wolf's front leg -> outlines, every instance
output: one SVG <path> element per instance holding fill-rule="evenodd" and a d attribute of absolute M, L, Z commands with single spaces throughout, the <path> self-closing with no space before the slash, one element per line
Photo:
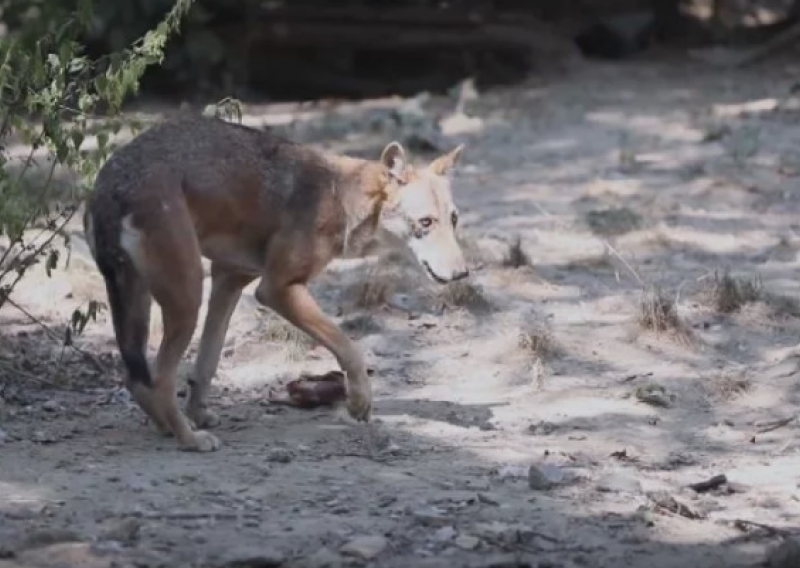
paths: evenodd
<path fill-rule="evenodd" d="M 353 418 L 360 421 L 369 421 L 372 409 L 372 391 L 371 384 L 361 352 L 333 321 L 322 311 L 304 284 L 293 284 L 275 288 L 265 277 L 256 289 L 255 296 L 258 301 L 274 310 L 291 323 L 325 346 L 336 358 L 347 378 L 348 402 L 348 411 Z"/>

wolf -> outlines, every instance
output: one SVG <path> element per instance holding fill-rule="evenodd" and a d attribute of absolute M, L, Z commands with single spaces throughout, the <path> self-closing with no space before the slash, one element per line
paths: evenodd
<path fill-rule="evenodd" d="M 347 410 L 355 420 L 369 421 L 372 410 L 372 389 L 361 351 L 318 306 L 307 286 L 333 259 L 344 255 L 352 243 L 364 242 L 382 231 L 405 244 L 429 278 L 441 285 L 468 277 L 469 272 L 456 235 L 459 213 L 452 196 L 451 172 L 464 148 L 463 144 L 420 167 L 412 166 L 402 145 L 394 140 L 385 146 L 378 159 L 364 159 L 320 151 L 269 132 L 210 117 L 186 116 L 155 124 L 115 151 L 100 169 L 84 209 L 83 226 L 90 252 L 104 281 L 116 341 L 125 369 L 125 386 L 162 434 L 174 436 L 180 449 L 204 452 L 218 450 L 221 441 L 209 431 L 220 422 L 206 400 L 233 312 L 245 286 L 258 279 L 254 297 L 332 352 L 347 378 Z M 210 260 L 211 290 L 184 414 L 177 400 L 178 365 L 193 336 L 201 306 L 203 281 L 202 256 Z M 150 365 L 146 356 L 152 299 L 161 309 L 164 333 L 155 359 Z"/>

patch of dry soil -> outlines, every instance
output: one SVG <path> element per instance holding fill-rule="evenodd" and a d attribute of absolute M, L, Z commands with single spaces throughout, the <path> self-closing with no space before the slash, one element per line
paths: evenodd
<path fill-rule="evenodd" d="M 778 63 L 752 71 L 720 72 L 695 64 L 642 62 L 617 67 L 594 65 L 548 83 L 486 94 L 473 104 L 467 150 L 455 180 L 465 235 L 474 264 L 473 290 L 435 290 L 410 266 L 369 269 L 360 260 L 338 261 L 314 286 L 317 297 L 360 341 L 375 372 L 375 421 L 369 426 L 351 424 L 331 410 L 304 411 L 269 405 L 268 391 L 303 371 L 326 372 L 335 366 L 331 356 L 287 331 L 246 294 L 235 315 L 212 401 L 222 414 L 221 449 L 213 454 L 183 454 L 154 431 L 118 384 L 120 369 L 107 312 L 75 342 L 89 356 L 64 348 L 11 307 L 4 314 L 0 364 L 0 567 L 111 566 L 468 566 L 717 567 L 756 566 L 780 536 L 735 519 L 784 528 L 800 526 L 797 375 L 791 354 L 798 341 L 798 187 L 800 127 L 796 101 L 772 99 L 786 95 L 796 70 Z M 99 276 L 79 242 L 69 269 L 56 278 L 34 277 L 18 293 L 17 301 L 57 332 L 77 305 L 105 297 Z M 684 338 L 637 328 L 643 289 L 658 285 L 688 330 Z M 731 313 L 721 313 L 714 301 L 714 270 L 742 278 L 762 277 L 763 289 Z M 322 147 L 377 152 L 386 139 L 359 134 L 357 107 L 351 135 L 316 140 Z M 504 267 L 509 244 L 519 237 L 531 266 Z M 703 493 L 686 487 L 720 474 L 728 481 Z M 275 119 L 267 107 L 247 112 L 253 124 Z M 367 285 L 377 307 L 356 308 Z M 151 347 L 157 346 L 160 325 L 155 311 Z"/>

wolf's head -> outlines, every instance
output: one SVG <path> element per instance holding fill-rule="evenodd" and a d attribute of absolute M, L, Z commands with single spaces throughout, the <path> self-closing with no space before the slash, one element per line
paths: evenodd
<path fill-rule="evenodd" d="M 380 223 L 382 228 L 405 243 L 431 279 L 441 284 L 465 278 L 469 273 L 463 253 L 456 237 L 459 215 L 451 194 L 451 181 L 449 175 L 463 148 L 463 144 L 420 169 L 412 167 L 408 162 L 403 148 L 398 142 L 392 142 L 383 149 L 380 160 L 387 170 L 386 198 L 382 209 Z"/>

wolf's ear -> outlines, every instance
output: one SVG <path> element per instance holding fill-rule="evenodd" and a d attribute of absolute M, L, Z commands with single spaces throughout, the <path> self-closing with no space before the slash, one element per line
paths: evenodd
<path fill-rule="evenodd" d="M 392 141 L 384 148 L 381 154 L 380 161 L 388 170 L 391 177 L 399 182 L 404 182 L 405 178 L 404 173 L 406 169 L 407 163 L 406 155 L 405 151 L 400 143 L 396 141 Z"/>
<path fill-rule="evenodd" d="M 429 164 L 428 168 L 437 175 L 446 175 L 452 168 L 458 160 L 464 148 L 464 144 L 460 144 L 454 149 L 448 153 L 437 158 Z"/>

